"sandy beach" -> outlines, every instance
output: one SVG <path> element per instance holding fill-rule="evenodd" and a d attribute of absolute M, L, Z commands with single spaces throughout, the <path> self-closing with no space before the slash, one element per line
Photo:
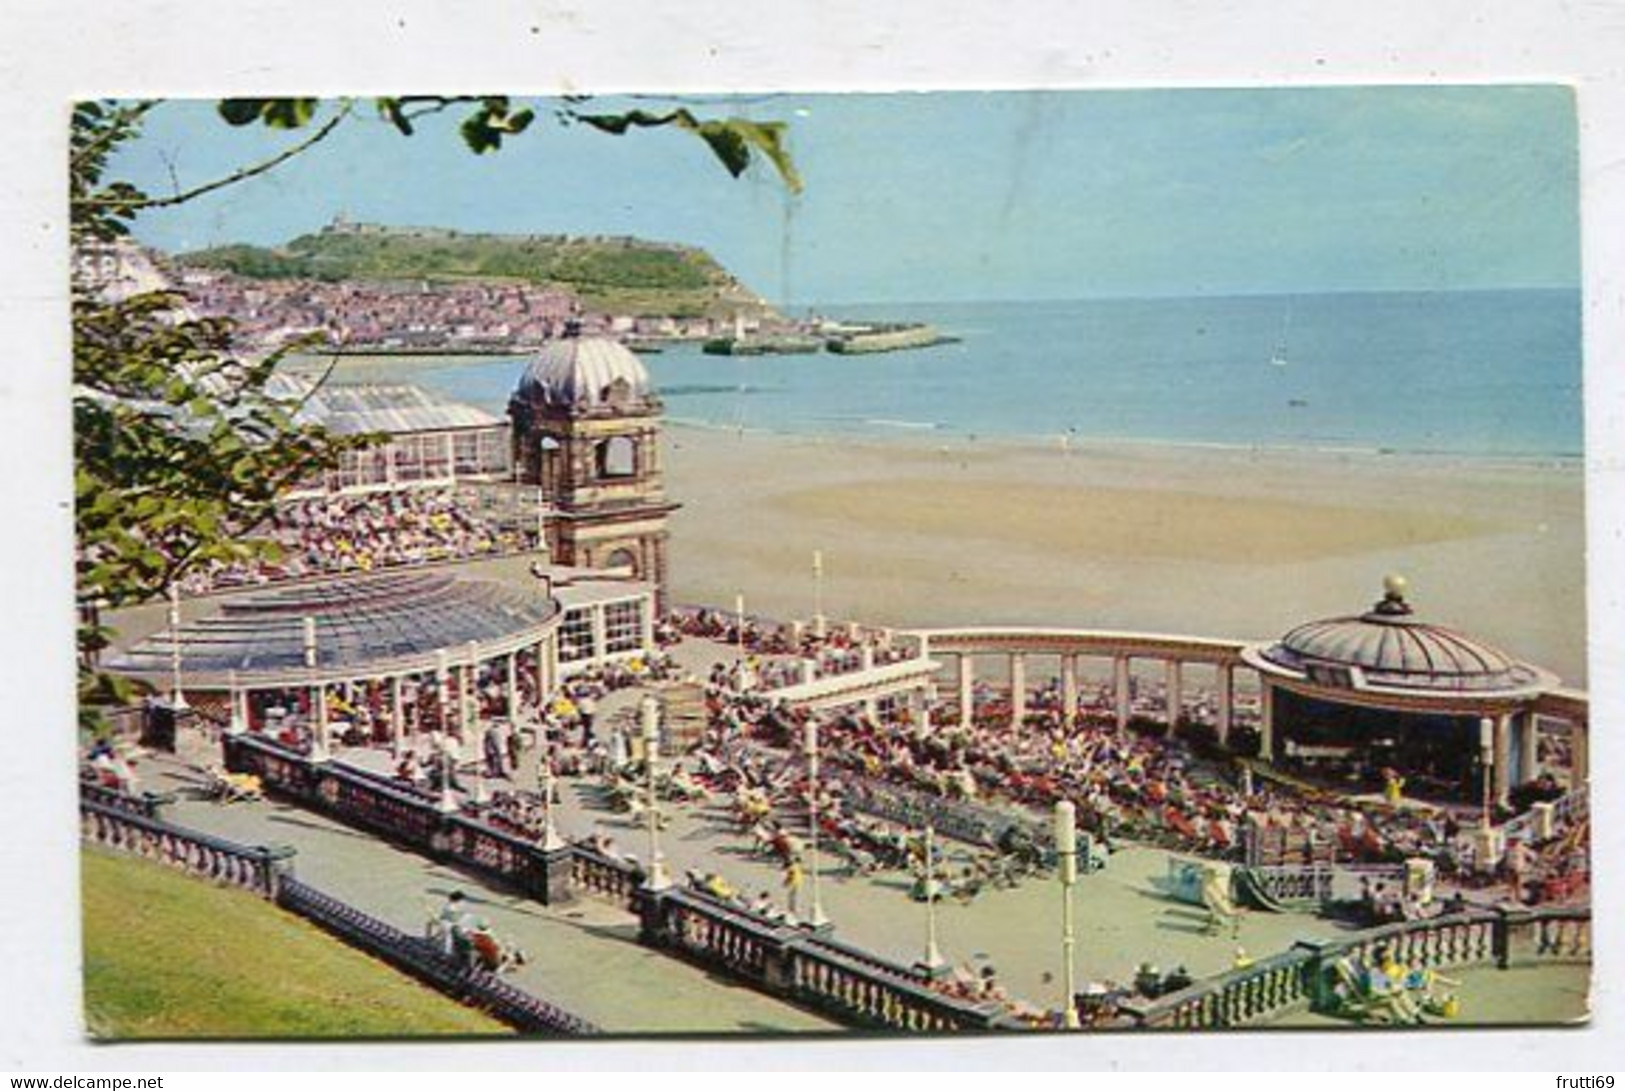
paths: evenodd
<path fill-rule="evenodd" d="M 742 593 L 750 612 L 804 618 L 813 611 L 812 551 L 823 551 L 826 613 L 899 626 L 1019 623 L 1266 638 L 1308 619 L 1361 612 L 1379 597 L 1383 575 L 1399 571 L 1411 581 L 1411 600 L 1421 618 L 1469 632 L 1558 673 L 1570 684 L 1585 685 L 1584 476 L 1579 464 L 1350 453 L 1115 445 L 1058 447 L 923 437 L 894 441 L 792 437 L 671 425 L 666 433 L 667 492 L 684 506 L 673 518 L 672 565 L 674 601 L 729 605 Z"/>

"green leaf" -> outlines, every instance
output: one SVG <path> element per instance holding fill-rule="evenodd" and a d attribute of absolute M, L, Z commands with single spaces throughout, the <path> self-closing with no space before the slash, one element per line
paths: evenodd
<path fill-rule="evenodd" d="M 705 122 L 695 131 L 709 146 L 731 175 L 738 177 L 750 166 L 750 148 L 744 136 L 727 122 Z"/>
<path fill-rule="evenodd" d="M 414 129 L 409 118 L 405 114 L 398 99 L 394 98 L 379 98 L 376 103 L 380 113 L 385 119 L 391 122 L 402 135 L 410 137 L 414 134 Z"/>
<path fill-rule="evenodd" d="M 314 115 L 319 100 L 310 98 L 288 98 L 267 100 L 261 112 L 263 119 L 268 127 L 283 129 L 297 129 L 308 123 Z"/>
<path fill-rule="evenodd" d="M 244 126 L 258 121 L 266 99 L 226 99 L 219 102 L 217 109 L 222 118 L 228 123 L 234 126 Z"/>
<path fill-rule="evenodd" d="M 466 145 L 476 154 L 483 154 L 501 147 L 501 134 L 491 127 L 483 112 L 466 119 L 462 124 L 460 130 Z"/>
<path fill-rule="evenodd" d="M 800 193 L 803 188 L 803 182 L 785 145 L 785 137 L 788 131 L 787 124 L 780 122 L 756 122 L 743 119 L 730 119 L 727 123 L 737 134 L 771 162 L 792 193 Z"/>

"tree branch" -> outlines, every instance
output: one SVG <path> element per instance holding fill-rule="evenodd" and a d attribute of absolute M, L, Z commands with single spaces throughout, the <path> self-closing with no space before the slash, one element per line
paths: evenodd
<path fill-rule="evenodd" d="M 132 200 L 116 198 L 89 197 L 77 199 L 72 203 L 84 207 L 119 207 L 134 211 L 178 205 L 208 193 L 264 174 L 306 151 L 326 138 L 350 115 L 354 107 L 354 100 L 346 100 L 336 115 L 305 140 L 273 157 L 225 176 L 167 197 Z"/>

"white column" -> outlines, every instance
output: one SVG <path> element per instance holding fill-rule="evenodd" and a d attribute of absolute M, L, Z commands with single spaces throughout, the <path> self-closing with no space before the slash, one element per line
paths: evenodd
<path fill-rule="evenodd" d="M 1536 779 L 1540 774 L 1538 744 L 1538 720 L 1533 712 L 1525 711 L 1516 718 L 1519 755 L 1519 774 L 1522 780 L 1526 782 Z"/>
<path fill-rule="evenodd" d="M 967 652 L 961 652 L 958 658 L 958 695 L 960 710 L 960 726 L 969 727 L 973 719 L 974 702 L 974 666 L 972 656 Z"/>
<path fill-rule="evenodd" d="M 513 651 L 505 659 L 506 674 L 505 683 L 506 714 L 510 725 L 517 726 L 520 701 L 518 679 L 518 651 Z"/>
<path fill-rule="evenodd" d="M 1009 658 L 1011 721 L 1012 726 L 1020 727 L 1024 721 L 1026 709 L 1026 669 L 1025 655 L 1021 653 L 1012 653 Z"/>
<path fill-rule="evenodd" d="M 1061 676 L 1063 724 L 1070 727 L 1075 722 L 1078 700 L 1078 687 L 1077 656 L 1072 654 L 1062 654 L 1061 659 Z"/>
<path fill-rule="evenodd" d="M 228 733 L 235 736 L 248 733 L 248 704 L 246 692 L 238 687 L 236 671 L 232 670 L 228 673 L 229 683 L 230 707 L 228 726 Z"/>
<path fill-rule="evenodd" d="M 654 597 L 650 595 L 642 599 L 641 620 L 642 624 L 641 633 L 641 648 L 646 656 L 653 655 L 657 649 L 657 645 L 655 637 L 655 627 L 656 623 Z"/>
<path fill-rule="evenodd" d="M 406 705 L 401 696 L 401 675 L 390 675 L 390 745 L 398 759 L 401 755 L 401 740 L 406 737 Z"/>
<path fill-rule="evenodd" d="M 1503 714 L 1495 718 L 1494 737 L 1495 758 L 1493 772 L 1493 783 L 1495 799 L 1498 805 L 1504 807 L 1508 805 L 1512 778 L 1510 766 L 1512 753 L 1511 740 L 1511 714 Z"/>
<path fill-rule="evenodd" d="M 927 704 L 925 690 L 922 686 L 908 689 L 906 697 L 908 712 L 912 723 L 929 725 L 926 715 Z"/>
<path fill-rule="evenodd" d="M 1273 762 L 1273 687 L 1267 679 L 1261 678 L 1261 696 L 1260 741 L 1259 758 L 1267 762 Z"/>
<path fill-rule="evenodd" d="M 1183 708 L 1182 675 L 1182 664 L 1179 660 L 1171 659 L 1166 661 L 1166 733 L 1170 738 L 1175 734 Z"/>
<path fill-rule="evenodd" d="M 329 711 L 327 687 L 325 682 L 317 681 L 314 686 L 314 697 L 312 713 L 312 742 L 311 761 L 316 762 L 328 761 L 331 756 L 329 729 Z"/>
<path fill-rule="evenodd" d="M 1589 726 L 1588 721 L 1571 722 L 1571 746 L 1572 760 L 1570 789 L 1576 790 L 1586 786 L 1589 779 Z"/>
<path fill-rule="evenodd" d="M 1217 694 L 1216 727 L 1218 745 L 1222 748 L 1227 747 L 1233 714 L 1234 690 L 1234 667 L 1228 664 L 1220 664 L 1217 674 Z"/>
<path fill-rule="evenodd" d="M 1131 689 L 1130 658 L 1124 654 L 1114 658 L 1114 692 L 1117 728 L 1119 732 L 1126 731 L 1130 717 Z"/>

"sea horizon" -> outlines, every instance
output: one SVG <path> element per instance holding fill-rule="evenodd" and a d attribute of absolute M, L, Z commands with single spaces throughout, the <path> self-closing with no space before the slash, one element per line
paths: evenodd
<path fill-rule="evenodd" d="M 801 355 L 734 357 L 705 355 L 697 343 L 674 343 L 642 356 L 673 424 L 816 437 L 912 435 L 950 442 L 1000 439 L 1070 446 L 1105 442 L 1241 450 L 1315 450 L 1354 454 L 1577 461 L 1584 458 L 1579 291 L 1564 289 L 1448 290 L 1000 302 L 816 304 L 834 318 L 930 322 L 957 342 L 871 356 Z M 448 355 L 369 360 L 344 370 L 361 381 L 395 378 L 416 382 L 500 416 L 529 357 L 519 354 L 473 358 Z"/>

